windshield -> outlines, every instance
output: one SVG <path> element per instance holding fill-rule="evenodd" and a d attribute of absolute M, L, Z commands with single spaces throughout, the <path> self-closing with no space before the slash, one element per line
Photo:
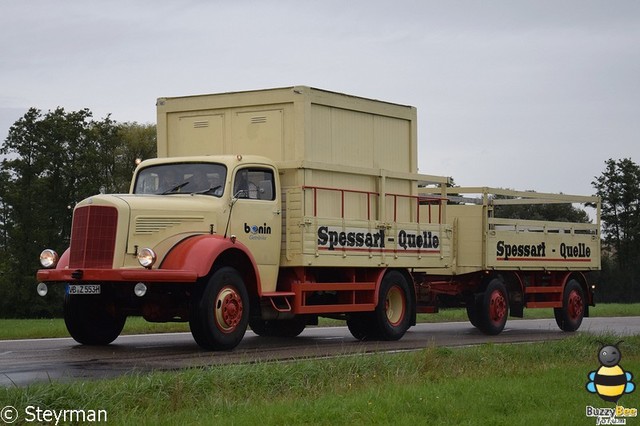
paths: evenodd
<path fill-rule="evenodd" d="M 138 173 L 134 190 L 134 194 L 158 194 L 165 195 L 174 194 L 195 193 L 222 197 L 226 175 L 226 167 L 220 164 L 210 163 L 172 163 L 146 167 Z"/>

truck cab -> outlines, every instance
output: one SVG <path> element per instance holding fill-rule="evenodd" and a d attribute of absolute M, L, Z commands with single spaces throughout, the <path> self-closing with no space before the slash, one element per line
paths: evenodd
<path fill-rule="evenodd" d="M 192 231 L 199 228 L 199 232 L 229 237 L 245 246 L 252 255 L 267 291 L 273 291 L 277 276 L 280 251 L 281 220 L 280 189 L 277 167 L 265 157 L 236 155 L 232 156 L 184 157 L 177 159 L 155 159 L 142 162 L 134 174 L 130 193 L 143 196 L 140 200 L 157 207 L 131 218 L 135 228 L 130 230 L 129 248 L 155 246 L 160 264 L 177 239 L 182 238 L 185 234 L 176 235 L 176 227 L 188 222 Z"/>
<path fill-rule="evenodd" d="M 200 316 L 193 312 L 194 301 L 206 288 L 206 281 L 221 268 L 255 296 L 275 289 L 278 271 L 281 237 L 280 188 L 278 171 L 273 163 L 261 156 L 230 156 L 183 157 L 175 159 L 155 159 L 143 161 L 134 172 L 129 194 L 97 195 L 83 200 L 74 208 L 73 227 L 70 246 L 59 259 L 53 254 L 49 268 L 37 272 L 41 283 L 63 282 L 66 286 L 65 305 L 65 322 L 72 336 L 82 344 L 105 344 L 115 339 L 121 331 L 127 316 L 140 315 L 150 321 L 185 321 Z M 233 327 L 246 327 L 249 309 L 246 297 L 242 298 L 228 288 L 221 296 L 226 305 L 211 309 L 218 318 L 216 323 L 227 335 Z M 215 344 L 203 342 L 203 346 L 223 349 L 238 342 L 234 339 L 231 343 Z"/>

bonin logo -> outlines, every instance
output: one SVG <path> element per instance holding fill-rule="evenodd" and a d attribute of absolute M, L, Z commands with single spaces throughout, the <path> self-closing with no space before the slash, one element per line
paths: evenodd
<path fill-rule="evenodd" d="M 256 240 L 266 240 L 268 235 L 270 235 L 272 231 L 270 227 L 265 223 L 261 226 L 255 225 L 248 225 L 245 221 L 244 226 L 244 232 L 249 235 L 249 239 Z"/>

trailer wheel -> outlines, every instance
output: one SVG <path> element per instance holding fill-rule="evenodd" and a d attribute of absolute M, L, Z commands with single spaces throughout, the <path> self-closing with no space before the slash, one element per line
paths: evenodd
<path fill-rule="evenodd" d="M 191 331 L 195 341 L 203 348 L 209 350 L 230 350 L 237 346 L 243 338 L 247 328 L 249 316 L 249 300 L 247 290 L 239 273 L 231 267 L 224 267 L 215 272 L 209 280 L 204 290 L 194 303 L 189 321 Z"/>
<path fill-rule="evenodd" d="M 492 279 L 489 284 L 483 295 L 481 305 L 481 309 L 479 313 L 479 323 L 478 328 L 484 333 L 488 335 L 496 335 L 501 333 L 505 326 L 507 320 L 509 308 L 508 303 L 508 296 L 506 288 L 503 282 L 498 279 Z"/>
<path fill-rule="evenodd" d="M 409 285 L 403 274 L 397 271 L 390 271 L 384 277 L 380 285 L 378 302 L 374 314 L 375 323 L 377 326 L 377 337 L 382 340 L 399 340 L 406 332 L 410 326 L 411 321 L 410 308 L 409 304 L 411 300 Z"/>
<path fill-rule="evenodd" d="M 122 315 L 114 314 L 108 310 L 105 297 L 94 295 L 72 295 L 66 294 L 64 298 L 64 318 L 65 324 L 72 338 L 79 343 L 86 345 L 107 345 L 115 340 L 120 334 L 126 321 L 126 316 Z"/>
<path fill-rule="evenodd" d="M 295 318 L 283 320 L 274 320 L 250 319 L 249 322 L 249 326 L 256 335 L 264 337 L 285 337 L 289 338 L 296 337 L 306 328 L 307 322 L 307 317 L 303 316 L 296 316 Z"/>
<path fill-rule="evenodd" d="M 466 309 L 467 315 L 470 322 L 474 327 L 479 328 L 480 326 L 480 313 L 482 308 L 481 304 L 482 300 L 481 298 L 478 302 L 475 297 L 473 300 L 467 304 Z"/>
<path fill-rule="evenodd" d="M 585 311 L 585 296 L 582 288 L 576 280 L 570 280 L 565 287 L 563 294 L 563 304 L 562 308 L 554 308 L 554 316 L 557 324 L 561 330 L 568 332 L 574 332 L 579 328 L 584 317 Z"/>

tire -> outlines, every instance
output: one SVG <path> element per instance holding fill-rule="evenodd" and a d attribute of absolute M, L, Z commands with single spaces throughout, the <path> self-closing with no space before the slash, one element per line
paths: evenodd
<path fill-rule="evenodd" d="M 505 285 L 501 280 L 494 278 L 489 283 L 483 295 L 479 305 L 480 309 L 478 313 L 478 327 L 484 334 L 491 335 L 497 335 L 501 333 L 505 327 L 509 311 L 508 300 L 508 294 Z"/>
<path fill-rule="evenodd" d="M 370 311 L 365 313 L 352 313 L 347 319 L 347 327 L 354 338 L 361 341 L 374 340 L 378 340 L 379 338 L 375 324 L 374 314 Z"/>
<path fill-rule="evenodd" d="M 274 320 L 250 319 L 249 322 L 249 326 L 256 335 L 264 337 L 279 337 L 290 338 L 297 337 L 306 328 L 307 322 L 307 317 L 303 316 L 296 316 L 295 318 L 283 320 Z"/>
<path fill-rule="evenodd" d="M 115 314 L 108 309 L 106 297 L 94 295 L 72 295 L 66 294 L 64 298 L 64 318 L 65 324 L 72 338 L 83 345 L 107 345 L 114 341 L 121 333 L 126 321 L 126 316 Z"/>
<path fill-rule="evenodd" d="M 563 294 L 563 304 L 562 308 L 554 308 L 554 316 L 557 324 L 560 329 L 567 332 L 573 332 L 579 329 L 585 314 L 585 298 L 583 289 L 576 280 L 570 280 L 566 285 Z"/>
<path fill-rule="evenodd" d="M 231 267 L 224 267 L 213 273 L 201 294 L 197 295 L 192 307 L 189 323 L 194 340 L 205 350 L 229 350 L 235 348 L 243 338 L 247 328 L 249 317 L 249 299 L 247 290 L 239 273 Z"/>
<path fill-rule="evenodd" d="M 480 316 L 479 312 L 481 311 L 482 307 L 481 305 L 482 299 L 477 300 L 475 297 L 467 304 L 466 309 L 467 315 L 470 322 L 474 327 L 479 328 L 480 326 Z"/>
<path fill-rule="evenodd" d="M 379 294 L 377 306 L 373 314 L 376 337 L 382 340 L 399 340 L 406 332 L 411 324 L 411 313 L 413 310 L 410 305 L 414 299 L 411 296 L 409 285 L 403 274 L 397 271 L 390 271 L 384 276 L 379 289 Z"/>

